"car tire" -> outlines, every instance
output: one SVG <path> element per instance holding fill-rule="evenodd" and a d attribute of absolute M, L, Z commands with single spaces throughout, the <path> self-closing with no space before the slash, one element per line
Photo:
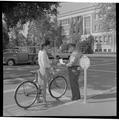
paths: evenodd
<path fill-rule="evenodd" d="M 14 60 L 8 60 L 7 65 L 12 66 L 15 64 Z"/>

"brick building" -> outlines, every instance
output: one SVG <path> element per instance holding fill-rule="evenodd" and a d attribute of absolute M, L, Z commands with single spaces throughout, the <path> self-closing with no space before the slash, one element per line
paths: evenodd
<path fill-rule="evenodd" d="M 104 29 L 102 29 L 103 25 L 103 18 L 97 14 L 97 10 L 98 11 L 94 5 L 88 7 L 87 6 L 80 9 L 74 11 L 68 12 L 61 14 L 58 15 L 58 22 L 63 26 L 64 32 L 63 34 L 65 34 L 68 40 L 72 34 L 76 35 L 74 34 L 78 33 L 76 34 L 81 34 L 81 40 L 85 40 L 89 35 L 93 35 L 94 37 L 94 46 L 93 48 L 95 52 L 116 52 L 116 31 L 113 31 L 111 30 L 107 32 L 104 31 Z M 71 43 L 71 38 L 70 40 Z"/>

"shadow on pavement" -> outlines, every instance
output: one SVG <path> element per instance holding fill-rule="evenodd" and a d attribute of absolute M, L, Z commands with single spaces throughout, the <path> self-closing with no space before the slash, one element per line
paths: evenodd
<path fill-rule="evenodd" d="M 60 101 L 62 100 L 57 100 L 53 101 L 48 101 L 48 103 L 46 107 L 44 104 L 40 103 L 35 105 L 28 109 L 28 111 L 35 111 L 33 112 L 37 111 L 42 110 L 40 111 L 45 110 L 47 110 L 51 108 L 59 106 L 68 102 L 70 102 L 70 100 L 66 100 Z"/>
<path fill-rule="evenodd" d="M 112 98 L 116 98 L 116 93 L 108 93 L 106 94 L 102 94 L 93 96 L 90 98 L 97 99 L 105 99 Z"/>
<path fill-rule="evenodd" d="M 110 99 L 112 100 L 108 99 L 110 100 L 104 100 L 92 101 L 87 102 L 90 103 L 98 103 L 111 102 L 115 102 L 115 99 Z"/>
<path fill-rule="evenodd" d="M 10 80 L 12 81 L 7 81 L 7 84 L 18 84 L 24 81 L 22 80 Z"/>
<path fill-rule="evenodd" d="M 22 75 L 24 74 L 15 74 L 11 73 L 12 75 L 11 76 L 9 75 L 4 76 L 3 80 L 4 79 L 14 79 L 19 77 L 20 78 L 29 77 L 33 77 L 32 73 L 31 75 L 30 73 L 29 71 L 29 73 L 25 75 L 26 74 Z"/>
<path fill-rule="evenodd" d="M 87 100 L 88 98 L 89 102 L 90 103 L 94 103 L 103 102 L 107 102 L 111 101 L 109 102 L 117 100 L 116 99 L 116 92 L 114 93 L 109 93 L 99 94 L 91 96 L 88 96 Z"/>

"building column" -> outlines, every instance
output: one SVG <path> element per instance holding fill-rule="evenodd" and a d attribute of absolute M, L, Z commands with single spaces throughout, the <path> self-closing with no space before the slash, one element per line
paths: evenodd
<path fill-rule="evenodd" d="M 112 52 L 116 52 L 116 32 L 114 31 L 112 31 L 112 37 L 111 44 Z"/>

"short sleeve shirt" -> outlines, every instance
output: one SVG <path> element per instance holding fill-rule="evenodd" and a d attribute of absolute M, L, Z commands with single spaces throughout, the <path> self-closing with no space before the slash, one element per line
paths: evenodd
<path fill-rule="evenodd" d="M 76 51 L 72 52 L 72 53 L 69 60 L 70 60 L 71 65 L 74 66 L 79 66 L 79 61 L 82 54 L 80 52 Z"/>

